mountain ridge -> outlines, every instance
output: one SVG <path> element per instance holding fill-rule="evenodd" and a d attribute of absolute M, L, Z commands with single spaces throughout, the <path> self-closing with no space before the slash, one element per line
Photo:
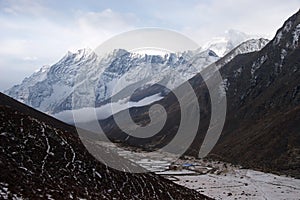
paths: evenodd
<path fill-rule="evenodd" d="M 170 54 L 164 57 L 160 56 L 154 56 L 131 54 L 125 50 L 115 50 L 103 58 L 99 58 L 92 50 L 86 50 L 82 49 L 75 53 L 69 52 L 61 59 L 56 64 L 35 73 L 29 78 L 24 79 L 23 83 L 15 86 L 5 92 L 6 94 L 27 104 L 41 111 L 51 114 L 73 109 L 73 107 L 85 107 L 78 102 L 72 102 L 73 91 L 76 89 L 77 76 L 83 66 L 87 72 L 87 84 L 94 84 L 94 94 L 95 102 L 89 102 L 94 105 L 100 106 L 110 101 L 112 93 L 112 90 L 117 83 L 122 86 L 115 91 L 116 92 L 130 86 L 146 77 L 150 76 L 153 80 L 145 84 L 140 87 L 140 91 L 133 96 L 132 99 L 140 100 L 147 97 L 147 92 L 152 95 L 159 94 L 163 96 L 167 94 L 169 90 L 154 86 L 157 82 L 161 81 L 172 89 L 179 85 L 193 76 L 206 66 L 218 60 L 219 59 L 215 53 L 210 50 L 200 50 L 190 51 L 174 54 Z M 236 48 L 232 50 L 231 57 L 225 62 L 229 62 L 236 54 L 258 50 L 268 42 L 267 40 L 254 40 L 250 41 L 240 44 L 240 49 Z M 173 69 L 179 75 L 168 75 Z M 159 75 L 155 74 L 155 70 L 160 71 Z M 245 47 L 250 44 L 250 49 Z M 141 64 L 141 68 L 136 66 Z M 193 65 L 188 64 L 192 61 Z M 135 70 L 140 71 L 134 73 Z M 148 67 L 149 63 L 152 66 Z"/>

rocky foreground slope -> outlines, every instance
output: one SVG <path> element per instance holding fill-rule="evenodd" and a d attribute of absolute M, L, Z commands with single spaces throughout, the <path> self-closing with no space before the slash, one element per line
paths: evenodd
<path fill-rule="evenodd" d="M 86 150 L 75 133 L 75 129 L 71 126 L 65 124 L 57 120 L 30 108 L 0 93 L 0 198 L 3 199 L 15 199 L 19 198 L 26 199 L 209 199 L 199 193 L 175 184 L 161 177 L 151 173 L 145 174 L 138 174 L 124 173 L 110 168 L 94 159 Z M 108 157 L 113 155 L 107 153 Z"/>

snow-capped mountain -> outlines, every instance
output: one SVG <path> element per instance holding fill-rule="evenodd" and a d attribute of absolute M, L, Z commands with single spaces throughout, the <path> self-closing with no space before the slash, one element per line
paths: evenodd
<path fill-rule="evenodd" d="M 141 81 L 149 79 L 148 81 L 142 83 L 141 88 L 153 85 L 154 84 L 160 82 L 172 89 L 193 76 L 206 66 L 220 59 L 213 51 L 208 50 L 198 53 L 190 51 L 181 53 L 172 54 L 168 54 L 164 56 L 148 55 L 141 55 L 121 49 L 115 50 L 108 55 L 101 58 L 94 52 L 88 49 L 82 49 L 75 53 L 69 52 L 57 63 L 50 67 L 44 68 L 24 80 L 21 85 L 16 85 L 6 92 L 8 95 L 44 112 L 51 113 L 51 114 L 72 109 L 72 96 L 74 91 L 78 87 L 79 79 L 81 79 L 84 71 L 84 83 L 91 85 L 91 91 L 87 91 L 86 95 L 86 101 L 81 99 L 73 103 L 76 108 L 80 108 L 84 107 L 90 103 L 98 104 L 110 98 L 114 89 L 117 92 L 131 85 Z M 194 58 L 192 66 L 186 58 L 190 59 Z M 115 89 L 117 82 L 119 86 Z"/>
<path fill-rule="evenodd" d="M 14 86 L 5 93 L 14 98 L 41 111 L 52 114 L 57 114 L 63 111 L 103 105 L 108 102 L 113 95 L 123 91 L 129 90 L 133 87 L 143 91 L 158 83 L 164 85 L 169 89 L 173 89 L 192 77 L 210 64 L 215 62 L 220 59 L 214 52 L 208 49 L 203 51 L 200 49 L 184 52 L 167 54 L 163 56 L 155 55 L 142 55 L 135 53 L 131 53 L 122 49 L 117 49 L 105 56 L 99 57 L 96 53 L 89 49 L 83 49 L 74 53 L 69 52 L 58 62 L 51 66 L 43 67 L 28 78 L 25 78 L 21 84 Z M 267 40 L 262 39 L 258 40 L 255 39 L 244 42 L 222 59 L 224 62 L 217 64 L 222 65 L 228 62 L 237 54 L 246 53 L 259 50 L 266 44 Z M 160 99 L 160 96 L 166 95 L 170 90 L 165 91 L 167 88 L 156 88 L 154 92 L 144 95 L 139 100 L 148 97 L 147 101 L 143 101 L 149 103 L 148 98 L 153 102 Z M 80 98 L 73 99 L 73 95 L 82 85 L 86 86 Z M 123 100 L 125 96 L 129 102 L 130 95 L 123 94 Z M 142 101 L 132 105 L 143 105 Z"/>
<path fill-rule="evenodd" d="M 250 39 L 256 38 L 256 36 L 249 35 L 237 30 L 229 29 L 231 30 L 226 31 L 224 35 L 222 36 L 212 38 L 210 41 L 205 44 L 204 43 L 203 49 L 209 49 L 215 52 L 218 56 L 222 57 L 228 53 L 233 49 L 242 43 Z"/>

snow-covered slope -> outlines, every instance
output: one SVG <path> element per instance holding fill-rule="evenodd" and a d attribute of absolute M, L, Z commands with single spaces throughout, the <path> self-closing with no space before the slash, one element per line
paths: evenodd
<path fill-rule="evenodd" d="M 51 66 L 43 66 L 41 69 L 35 72 L 29 77 L 24 79 L 20 85 L 16 85 L 11 88 L 9 94 L 13 97 L 17 98 L 19 101 L 24 102 L 27 100 L 30 92 L 29 93 L 29 89 L 32 85 L 33 86 L 39 82 L 40 82 L 46 79 L 48 71 L 49 71 L 50 67 Z"/>
<path fill-rule="evenodd" d="M 251 39 L 244 42 L 239 45 L 226 54 L 225 56 L 220 59 L 217 65 L 219 66 L 217 67 L 222 67 L 222 66 L 230 61 L 236 56 L 240 54 L 251 53 L 249 52 L 259 51 L 270 41 L 267 39 L 261 38 L 259 39 Z"/>

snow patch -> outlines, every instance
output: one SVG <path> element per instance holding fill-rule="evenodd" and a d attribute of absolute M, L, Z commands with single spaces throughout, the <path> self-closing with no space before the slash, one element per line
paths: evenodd
<path fill-rule="evenodd" d="M 224 79 L 222 83 L 220 85 L 218 91 L 219 91 L 219 95 L 222 97 L 226 96 L 226 91 L 228 91 L 228 88 L 230 84 L 228 81 L 228 79 Z"/>
<path fill-rule="evenodd" d="M 293 45 L 295 49 L 298 44 L 300 33 L 300 25 L 299 23 L 296 27 L 294 32 L 293 33 Z"/>
<path fill-rule="evenodd" d="M 266 55 L 263 55 L 263 56 L 253 63 L 251 67 L 251 75 L 253 79 L 254 75 L 255 71 L 259 69 L 261 66 L 268 58 Z"/>
<path fill-rule="evenodd" d="M 284 49 L 282 49 L 281 52 L 281 60 L 284 60 L 285 56 L 286 58 L 287 53 L 288 52 Z"/>
<path fill-rule="evenodd" d="M 280 30 L 277 34 L 274 41 L 274 45 L 275 45 L 279 44 L 283 35 L 282 31 Z"/>
<path fill-rule="evenodd" d="M 292 25 L 292 21 L 288 21 L 284 27 L 284 29 L 283 27 L 284 32 L 289 32 L 291 29 Z"/>
<path fill-rule="evenodd" d="M 238 68 L 238 69 L 234 71 L 234 76 L 235 78 L 239 76 L 240 75 L 242 71 L 242 67 Z"/>

